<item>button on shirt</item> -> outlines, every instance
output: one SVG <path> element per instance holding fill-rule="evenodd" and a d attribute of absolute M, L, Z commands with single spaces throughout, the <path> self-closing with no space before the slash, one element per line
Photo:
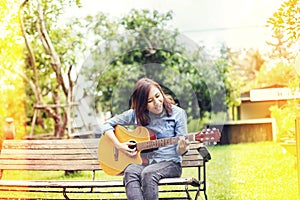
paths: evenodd
<path fill-rule="evenodd" d="M 187 134 L 187 119 L 186 112 L 181 108 L 172 104 L 172 115 L 168 116 L 165 110 L 160 114 L 149 113 L 150 120 L 149 124 L 145 127 L 153 131 L 156 135 L 157 139 L 174 137 L 175 136 L 183 136 Z M 132 108 L 120 114 L 115 116 L 104 122 L 100 128 L 100 133 L 104 134 L 103 133 L 108 130 L 113 130 L 115 125 L 124 125 L 122 126 L 131 125 L 137 125 L 137 122 L 135 112 Z M 164 146 L 158 148 L 158 149 L 154 150 L 152 158 L 148 158 L 150 163 L 154 161 L 157 162 L 168 161 L 181 162 L 182 158 L 177 149 L 177 144 L 172 145 Z"/>

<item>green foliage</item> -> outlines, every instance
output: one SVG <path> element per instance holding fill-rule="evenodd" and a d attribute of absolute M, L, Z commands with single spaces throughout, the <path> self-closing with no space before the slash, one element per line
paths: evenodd
<path fill-rule="evenodd" d="M 294 140 L 295 138 L 295 121 L 296 117 L 300 116 L 300 103 L 299 99 L 293 98 L 295 99 L 288 100 L 286 104 L 285 104 L 281 107 L 276 106 L 272 106 L 270 109 L 272 118 L 275 118 L 276 122 L 277 130 L 277 140 L 279 141 L 290 140 Z M 299 86 L 300 80 L 297 76 L 293 78 L 289 79 L 288 87 L 291 91 L 291 95 L 299 95 Z"/>
<path fill-rule="evenodd" d="M 129 14 L 126 18 L 125 16 L 121 21 L 121 24 L 124 25 L 125 29 L 130 30 L 143 31 L 147 26 L 150 30 L 152 28 L 156 28 L 163 29 L 168 25 L 168 21 L 172 20 L 173 16 L 172 17 L 172 12 L 170 11 L 164 14 L 160 13 L 156 10 L 152 11 L 144 9 L 140 11 L 135 9 L 133 9 Z"/>
<path fill-rule="evenodd" d="M 75 64 L 76 56 L 73 51 L 71 54 L 71 49 L 75 49 L 77 42 L 81 40 L 67 27 L 62 27 L 59 23 L 59 19 L 68 7 L 72 5 L 79 5 L 80 1 L 65 1 L 58 0 L 54 1 L 28 1 L 20 13 L 23 19 L 25 31 L 27 36 L 35 58 L 35 64 L 37 68 L 37 78 L 38 84 L 35 89 L 41 92 L 42 103 L 47 104 L 65 103 L 66 99 L 66 95 L 60 82 L 57 73 L 63 73 L 67 74 L 71 66 Z M 57 71 L 53 69 L 54 62 L 53 58 L 55 55 L 44 47 L 45 41 L 43 38 L 39 27 L 41 27 L 40 20 L 45 24 L 45 28 L 50 40 L 53 45 L 54 51 L 58 54 L 59 60 L 62 64 Z M 26 84 L 26 92 L 27 96 L 26 98 L 27 116 L 31 119 L 34 111 L 33 106 L 38 100 L 30 84 Z M 25 49 L 24 57 L 25 63 L 25 72 L 27 79 L 27 83 L 31 82 L 34 83 L 36 77 L 34 73 L 34 69 L 33 64 L 29 58 L 30 54 L 28 49 Z M 54 123 L 47 119 L 45 119 L 50 117 L 45 114 L 38 116 L 39 121 L 46 126 L 37 127 L 36 132 L 40 132 L 39 128 L 43 128 L 42 132 L 48 132 L 50 126 Z M 55 113 L 60 117 L 64 115 L 64 110 L 55 109 Z M 38 16 L 38 10 L 40 6 L 42 9 L 42 16 Z M 62 97 L 56 102 L 53 98 Z M 65 82 L 68 82 L 67 77 Z M 44 127 L 49 127 L 45 129 Z"/>
<path fill-rule="evenodd" d="M 23 9 L 22 15 L 26 32 L 30 41 L 30 46 L 32 47 L 38 72 L 38 87 L 42 94 L 42 103 L 47 104 L 64 104 L 67 100 L 67 91 L 72 85 L 76 79 L 81 66 L 80 64 L 89 52 L 89 47 L 102 41 L 108 36 L 115 32 L 114 27 L 115 23 L 109 22 L 104 14 L 99 14 L 92 18 L 88 17 L 82 20 L 75 18 L 70 22 L 66 24 L 62 23 L 62 17 L 68 7 L 73 6 L 80 6 L 80 0 L 65 1 L 57 0 L 55 1 L 28 1 Z M 33 112 L 32 105 L 37 104 L 37 98 L 29 85 L 27 85 L 26 90 L 27 95 L 26 102 L 28 110 L 27 115 L 31 118 Z M 41 19 L 44 20 L 46 31 L 53 46 L 55 53 L 48 50 L 39 28 Z M 27 50 L 25 55 L 26 67 L 26 74 L 30 81 L 35 82 L 35 76 L 32 64 L 29 59 L 29 54 Z M 54 118 L 58 115 L 63 121 L 66 109 L 61 109 L 51 110 L 55 115 L 48 113 Z M 47 129 L 41 128 L 48 132 L 48 128 L 53 124 L 50 120 L 45 120 L 49 115 L 44 113 L 39 119 L 44 119 L 44 123 Z M 40 5 L 43 11 L 43 17 L 39 16 L 37 11 Z M 91 33 L 88 31 L 92 31 L 99 37 L 86 37 Z M 56 125 L 63 125 L 55 118 Z M 40 132 L 38 126 L 35 132 Z M 55 54 L 60 58 L 55 59 L 56 55 Z M 54 60 L 59 60 L 59 64 Z"/>
<path fill-rule="evenodd" d="M 133 85 L 138 78 L 145 76 L 152 78 L 159 82 L 166 91 L 179 99 L 182 106 L 192 118 L 198 118 L 206 113 L 225 111 L 227 107 L 237 104 L 236 99 L 238 91 L 233 79 L 230 79 L 228 59 L 226 53 L 214 58 L 207 53 L 204 47 L 199 47 L 179 34 L 178 30 L 171 27 L 170 23 L 173 17 L 171 11 L 164 13 L 147 10 L 132 10 L 129 14 L 117 21 L 113 21 L 102 13 L 92 16 L 88 16 L 83 19 L 75 18 L 68 24 L 62 26 L 59 21 L 66 8 L 71 5 L 78 5 L 78 1 L 71 1 L 65 2 L 59 0 L 50 2 L 46 1 L 42 2 L 45 15 L 45 20 L 49 36 L 59 57 L 62 64 L 61 72 L 66 75 L 72 67 L 78 72 L 85 75 L 82 83 L 87 85 L 84 95 L 90 95 L 94 104 L 90 106 L 98 112 L 103 111 L 110 111 L 114 113 L 118 113 L 128 108 L 130 95 Z M 37 2 L 29 2 L 24 10 L 25 26 L 36 56 L 36 63 L 39 75 L 39 84 L 42 91 L 44 102 L 49 104 L 53 102 L 54 93 L 61 97 L 61 103 L 66 102 L 66 97 L 58 83 L 56 74 L 51 68 L 52 62 L 51 58 L 44 50 L 36 27 L 37 17 Z M 30 108 L 35 102 L 33 93 L 27 86 L 27 107 Z M 34 77 L 32 68 L 26 68 L 27 77 Z M 28 115 L 33 116 L 33 109 L 28 109 Z M 81 69 L 81 62 L 90 55 Z M 70 77 L 65 79 L 66 83 Z M 183 44 L 185 41 L 189 45 Z"/>
<path fill-rule="evenodd" d="M 201 118 L 197 119 L 193 119 L 191 116 L 188 120 L 188 132 L 197 132 L 202 130 L 203 129 L 207 128 L 207 125 L 211 124 L 211 122 L 220 122 L 224 121 L 224 115 L 226 115 L 226 113 L 218 112 L 220 113 L 213 113 L 205 112 Z"/>
<path fill-rule="evenodd" d="M 227 71 L 229 82 L 234 86 L 230 88 L 237 91 L 232 94 L 235 94 L 240 95 L 241 92 L 249 91 L 251 89 L 257 87 L 252 85 L 255 82 L 256 76 L 258 72 L 264 64 L 265 60 L 263 56 L 259 50 L 252 49 L 234 50 L 228 48 L 227 51 L 223 51 L 228 53 L 227 54 L 228 59 L 229 59 L 228 63 L 229 61 L 228 73 Z M 232 101 L 236 103 L 235 105 L 239 105 L 239 102 Z M 231 98 L 234 99 L 239 99 L 237 98 Z M 237 95 L 232 95 L 235 96 Z"/>
<path fill-rule="evenodd" d="M 278 32 L 283 33 L 286 37 L 288 39 L 292 41 L 296 41 L 299 40 L 300 34 L 300 29 L 299 25 L 300 21 L 300 14 L 299 16 L 300 5 L 299 0 L 287 0 L 282 3 L 282 4 L 280 8 L 274 13 L 272 17 L 269 18 L 268 23 L 271 25 L 274 32 Z"/>
<path fill-rule="evenodd" d="M 299 92 L 299 76 L 293 63 L 295 54 L 298 52 L 292 47 L 300 48 L 294 45 L 299 43 L 300 30 L 299 26 L 300 18 L 299 12 L 300 8 L 300 0 L 287 0 L 282 3 L 280 8 L 268 19 L 268 24 L 272 29 L 274 33 L 273 37 L 276 37 L 278 41 L 274 44 L 270 43 L 273 47 L 273 53 L 271 57 L 274 61 L 274 55 L 282 62 L 277 62 L 276 66 L 267 68 L 265 67 L 260 71 L 257 82 L 263 82 L 276 84 L 279 83 L 287 86 L 291 89 L 292 93 Z M 295 139 L 295 119 L 299 114 L 299 104 L 298 100 L 292 100 L 287 102 L 284 106 L 279 108 L 276 106 L 270 107 L 271 114 L 276 120 L 278 134 L 277 136 L 278 140 L 291 139 Z M 289 64 L 285 64 L 287 60 Z"/>
<path fill-rule="evenodd" d="M 274 66 L 263 65 L 259 71 L 256 76 L 256 79 L 252 87 L 257 88 L 269 86 L 278 84 L 285 85 L 287 86 L 297 75 L 297 73 L 295 67 L 291 64 L 287 64 L 282 62 L 278 62 L 274 64 Z"/>
<path fill-rule="evenodd" d="M 277 106 L 271 106 L 270 109 L 271 113 L 271 117 L 275 119 L 276 120 L 277 134 L 277 140 L 280 141 L 295 139 L 295 121 L 296 117 L 300 115 L 300 109 L 299 105 L 295 105 L 294 102 L 288 102 L 286 105 L 280 108 L 276 105 Z"/>
<path fill-rule="evenodd" d="M 169 22 L 172 18 L 172 12 L 160 13 L 156 11 L 142 10 L 132 10 L 128 15 L 122 18 L 120 23 L 121 29 L 125 29 L 124 34 L 118 35 L 109 39 L 97 49 L 93 52 L 81 72 L 85 75 L 86 81 L 90 81 L 96 83 L 87 93 L 92 94 L 97 91 L 94 97 L 98 111 L 111 111 L 115 114 L 128 109 L 130 94 L 136 80 L 141 77 L 146 76 L 155 80 L 162 86 L 166 93 L 172 94 L 176 99 L 180 100 L 180 106 L 187 110 L 189 116 L 193 118 L 198 118 L 208 112 L 218 112 L 226 110 L 226 105 L 231 105 L 236 95 L 232 95 L 236 90 L 232 89 L 233 84 L 227 73 L 228 64 L 225 57 L 212 58 L 206 51 L 204 47 L 199 47 L 178 33 L 176 29 L 170 28 Z"/>
<path fill-rule="evenodd" d="M 279 9 L 275 12 L 274 12 L 273 16 L 268 19 L 267 24 L 271 27 L 273 31 L 273 36 L 276 42 L 268 42 L 269 45 L 274 47 L 270 56 L 273 60 L 274 58 L 281 59 L 281 60 L 285 59 L 289 61 L 293 61 L 295 56 L 298 51 L 294 49 L 300 49 L 298 44 L 300 37 L 300 27 L 299 29 L 300 18 L 299 14 L 300 8 L 300 0 L 285 0 L 281 5 Z"/>

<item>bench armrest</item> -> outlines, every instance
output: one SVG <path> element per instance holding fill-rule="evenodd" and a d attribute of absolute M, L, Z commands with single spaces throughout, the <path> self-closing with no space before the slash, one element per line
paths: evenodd
<path fill-rule="evenodd" d="M 202 157 L 204 162 L 209 162 L 207 161 L 211 160 L 211 156 L 207 148 L 205 147 L 207 146 L 202 146 L 197 149 L 200 154 Z"/>

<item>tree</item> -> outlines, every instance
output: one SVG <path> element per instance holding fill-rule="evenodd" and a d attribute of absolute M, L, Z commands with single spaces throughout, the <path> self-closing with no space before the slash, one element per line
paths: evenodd
<path fill-rule="evenodd" d="M 265 62 L 265 60 L 259 50 L 251 49 L 243 49 L 232 51 L 230 48 L 228 51 L 229 62 L 231 67 L 230 73 L 230 77 L 237 82 L 235 84 L 239 85 L 240 91 L 243 92 L 248 91 L 253 88 L 261 86 L 255 85 L 255 81 L 257 77 L 257 75 L 261 69 Z"/>
<path fill-rule="evenodd" d="M 226 111 L 226 92 L 231 92 L 231 90 L 225 90 L 226 78 L 225 74 L 227 66 L 227 62 L 220 63 L 208 55 L 204 47 L 200 47 L 180 34 L 177 30 L 170 27 L 169 23 L 172 18 L 172 12 L 160 13 L 156 11 L 142 10 L 132 10 L 129 14 L 121 19 L 121 29 L 125 29 L 125 32 L 117 37 L 112 38 L 91 54 L 90 60 L 86 65 L 87 70 L 84 82 L 98 83 L 93 87 L 87 84 L 87 88 L 92 91 L 98 91 L 94 97 L 96 102 L 101 102 L 105 106 L 98 109 L 99 110 L 107 109 L 114 113 L 118 113 L 128 108 L 129 104 L 131 90 L 135 82 L 139 77 L 146 76 L 154 79 L 159 82 L 167 92 L 175 96 L 175 98 L 180 99 L 180 103 L 193 118 L 199 118 L 206 112 L 211 112 Z"/>
<path fill-rule="evenodd" d="M 52 117 L 54 124 L 54 135 L 57 137 L 63 137 L 64 133 L 69 120 L 66 107 L 70 106 L 74 99 L 73 94 L 73 88 L 76 83 L 77 77 L 79 58 L 84 56 L 84 52 L 86 52 L 88 43 L 85 43 L 85 33 L 90 27 L 77 19 L 67 24 L 63 25 L 58 24 L 60 18 L 66 8 L 70 6 L 80 6 L 80 1 L 64 1 L 60 0 L 52 1 L 31 1 L 25 0 L 20 7 L 19 13 L 22 32 L 26 46 L 26 73 L 18 72 L 26 81 L 30 88 L 27 88 L 27 93 L 30 99 L 28 102 L 30 108 L 34 107 L 43 110 L 43 116 L 40 115 L 39 123 L 47 116 Z M 98 28 L 91 31 L 99 31 L 99 29 L 110 30 L 111 25 L 105 22 L 106 18 L 103 14 L 98 22 Z M 91 20 L 88 17 L 85 21 Z M 29 114 L 32 115 L 32 108 Z"/>
<path fill-rule="evenodd" d="M 32 2 L 24 1 L 20 6 L 19 13 L 21 30 L 23 35 L 27 51 L 27 67 L 26 74 L 19 72 L 20 75 L 26 80 L 30 87 L 34 96 L 36 104 L 34 108 L 43 110 L 54 119 L 54 135 L 57 137 L 61 137 L 64 135 L 64 131 L 67 125 L 67 115 L 61 112 L 60 105 L 62 104 L 60 95 L 64 94 L 66 103 L 69 104 L 73 94 L 71 93 L 74 83 L 70 78 L 65 81 L 63 75 L 63 71 L 67 70 L 69 76 L 70 74 L 74 63 L 69 63 L 69 67 L 63 64 L 59 54 L 60 53 L 54 45 L 53 38 L 58 31 L 49 32 L 54 25 L 51 20 L 51 17 L 57 18 L 56 14 L 60 14 L 65 6 L 61 3 L 61 7 L 55 2 L 44 2 L 40 1 Z M 45 98 L 50 93 L 54 107 L 48 105 L 49 98 L 47 101 Z M 50 81 L 46 80 L 41 81 L 42 77 L 40 71 L 45 73 L 43 75 L 50 77 Z M 36 40 L 36 43 L 31 42 Z M 69 44 L 63 44 L 67 46 Z"/>
<path fill-rule="evenodd" d="M 267 22 L 272 29 L 274 33 L 273 37 L 277 38 L 278 40 L 276 45 L 272 44 L 275 48 L 274 53 L 278 52 L 280 57 L 284 57 L 290 61 L 293 61 L 293 57 L 297 51 L 293 51 L 294 46 L 299 49 L 299 47 L 297 47 L 297 43 L 299 43 L 300 33 L 300 29 L 299 25 L 300 21 L 300 14 L 299 16 L 300 5 L 299 0 L 287 0 L 282 3 L 280 8 L 274 13 L 272 17 L 269 18 Z M 290 50 L 288 53 L 286 49 Z"/>
<path fill-rule="evenodd" d="M 272 47 L 272 49 L 268 56 L 270 60 L 288 61 L 293 60 L 293 56 L 294 56 L 292 52 L 290 52 L 291 46 L 292 48 L 292 43 L 289 39 L 285 39 L 284 36 L 284 34 L 278 30 L 275 30 L 273 35 L 272 36 L 274 41 L 268 41 L 267 44 Z"/>
<path fill-rule="evenodd" d="M 293 65 L 291 64 L 286 64 L 282 62 L 278 62 L 272 67 L 270 67 L 266 65 L 263 65 L 258 73 L 254 85 L 255 83 L 256 88 L 265 87 L 274 85 L 279 84 L 283 85 L 288 86 L 291 81 L 295 78 L 296 71 Z"/>
<path fill-rule="evenodd" d="M 276 58 L 278 60 L 275 66 L 268 70 L 271 72 L 265 77 L 273 76 L 273 81 L 275 82 L 274 76 L 276 77 L 276 81 L 287 85 L 291 90 L 292 94 L 299 94 L 299 85 L 300 83 L 298 71 L 295 70 L 300 67 L 293 64 L 295 56 L 299 51 L 299 43 L 300 29 L 299 25 L 300 21 L 300 17 L 299 12 L 300 8 L 300 4 L 299 0 L 286 0 L 276 12 L 268 19 L 268 24 L 272 29 L 274 33 L 273 36 L 277 39 L 276 43 L 268 43 L 274 48 L 270 55 L 272 59 Z M 288 100 L 286 104 L 279 108 L 277 105 L 270 108 L 272 117 L 276 119 L 278 134 L 278 140 L 291 139 L 295 139 L 295 125 L 294 123 L 295 117 L 299 115 L 299 99 L 295 98 L 296 99 Z M 261 77 L 266 76 L 262 73 Z"/>
<path fill-rule="evenodd" d="M 115 113 L 121 108 L 125 110 L 128 105 L 128 95 L 131 91 L 127 88 L 132 88 L 137 78 L 142 76 L 155 77 L 167 90 L 176 94 L 181 103 L 193 117 L 197 118 L 202 113 L 213 110 L 218 111 L 214 107 L 222 108 L 226 107 L 226 93 L 232 90 L 224 90 L 225 77 L 221 73 L 225 72 L 226 65 L 216 64 L 212 61 L 205 61 L 207 55 L 203 48 L 193 44 L 186 47 L 179 42 L 183 40 L 176 29 L 168 30 L 168 23 L 172 18 L 171 12 L 162 15 L 156 11 L 151 12 L 146 10 L 140 11 L 134 10 L 127 16 L 121 19 L 119 24 L 109 21 L 105 15 L 87 16 L 83 21 L 76 19 L 65 26 L 57 26 L 58 18 L 65 8 L 72 4 L 78 5 L 78 2 L 65 2 L 58 0 L 56 1 L 34 2 L 24 1 L 20 8 L 21 23 L 27 50 L 26 58 L 27 64 L 26 74 L 20 73 L 30 86 L 27 90 L 30 100 L 34 99 L 38 106 L 44 110 L 43 117 L 50 116 L 54 122 L 55 136 L 61 137 L 68 122 L 66 110 L 61 107 L 50 107 L 49 103 L 55 105 L 68 104 L 90 95 L 94 100 L 95 105 L 91 105 L 97 112 L 109 109 Z M 72 78 L 71 75 L 78 70 L 78 57 L 84 58 L 88 50 L 91 58 L 84 63 L 80 73 L 85 75 L 78 78 Z M 80 88 L 82 83 L 87 86 L 80 97 L 75 97 L 76 93 L 72 93 L 74 86 Z M 123 34 L 116 34 L 121 30 L 125 30 Z M 88 40 L 84 36 L 89 35 Z M 186 95 L 187 91 L 190 95 Z"/>

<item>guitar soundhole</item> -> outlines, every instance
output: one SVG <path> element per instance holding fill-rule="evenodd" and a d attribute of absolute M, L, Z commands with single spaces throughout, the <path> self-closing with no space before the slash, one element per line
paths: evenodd
<path fill-rule="evenodd" d="M 129 141 L 131 143 L 132 143 L 134 144 L 127 146 L 131 149 L 135 149 L 136 147 L 136 142 L 134 141 Z"/>

